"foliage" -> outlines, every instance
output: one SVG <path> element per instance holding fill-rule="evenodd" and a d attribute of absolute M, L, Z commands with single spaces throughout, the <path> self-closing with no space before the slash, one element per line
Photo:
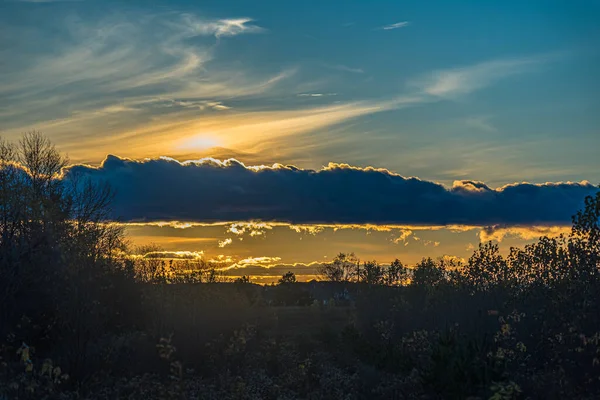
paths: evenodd
<path fill-rule="evenodd" d="M 423 258 L 416 266 L 413 271 L 412 278 L 412 284 L 416 286 L 434 288 L 446 280 L 446 271 L 443 263 L 436 263 L 432 258 Z"/>
<path fill-rule="evenodd" d="M 384 283 L 385 277 L 385 272 L 383 267 L 375 261 L 363 262 L 363 266 L 362 270 L 359 270 L 358 277 L 359 282 L 363 282 L 372 285 L 379 285 Z"/>
<path fill-rule="evenodd" d="M 279 280 L 278 283 L 281 284 L 286 284 L 295 283 L 296 281 L 296 277 L 294 273 L 290 271 L 289 271 L 283 275 Z"/>
<path fill-rule="evenodd" d="M 116 332 L 135 325 L 136 292 L 132 266 L 118 257 L 125 247 L 124 235 L 121 227 L 107 221 L 113 192 L 107 185 L 93 183 L 74 174 L 68 179 L 60 179 L 68 162 L 47 139 L 38 132 L 24 134 L 18 145 L 0 141 L 0 335 L 17 334 L 26 343 L 35 343 L 37 348 L 51 356 L 59 356 L 61 364 L 75 371 L 82 372 L 92 364 L 89 352 L 95 341 L 108 332 Z M 56 342 L 61 342 L 60 355 L 49 351 Z"/>
<path fill-rule="evenodd" d="M 235 278 L 235 283 L 245 284 L 250 283 L 251 283 L 251 279 L 250 276 L 247 276 L 245 275 L 240 277 L 236 279 Z"/>
<path fill-rule="evenodd" d="M 395 259 L 390 265 L 384 272 L 384 283 L 391 286 L 394 285 L 403 285 L 408 283 L 409 277 L 409 270 L 404 266 L 400 260 Z"/>
<path fill-rule="evenodd" d="M 346 282 L 354 280 L 360 275 L 360 262 L 354 253 L 339 253 L 331 263 L 325 263 L 319 268 L 319 272 L 326 280 L 336 282 Z"/>

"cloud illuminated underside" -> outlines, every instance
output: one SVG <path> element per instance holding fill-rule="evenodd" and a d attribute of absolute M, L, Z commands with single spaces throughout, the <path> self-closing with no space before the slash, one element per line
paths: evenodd
<path fill-rule="evenodd" d="M 543 236 L 554 237 L 571 233 L 571 225 L 533 225 L 529 226 L 519 225 L 510 226 L 494 225 L 489 226 L 465 225 L 385 225 L 363 224 L 292 224 L 281 222 L 270 222 L 248 221 L 204 223 L 196 222 L 162 221 L 156 222 L 133 222 L 119 223 L 126 227 L 167 227 L 177 229 L 183 229 L 209 227 L 222 227 L 228 232 L 242 237 L 248 235 L 252 237 L 264 235 L 275 228 L 286 228 L 297 233 L 314 236 L 329 231 L 347 230 L 368 232 L 388 232 L 393 235 L 391 241 L 396 244 L 408 242 L 409 238 L 414 237 L 420 232 L 445 231 L 452 233 L 459 233 L 472 231 L 476 232 L 482 243 L 491 240 L 500 242 L 507 237 L 513 237 L 525 240 L 532 240 Z M 204 242 L 217 241 L 217 238 L 178 238 L 176 242 Z M 218 243 L 220 248 L 232 243 L 232 239 L 228 238 Z"/>

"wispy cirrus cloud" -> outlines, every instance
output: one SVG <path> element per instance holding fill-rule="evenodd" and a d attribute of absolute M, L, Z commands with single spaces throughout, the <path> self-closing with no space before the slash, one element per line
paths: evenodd
<path fill-rule="evenodd" d="M 378 29 L 385 30 L 392 30 L 402 28 L 407 26 L 411 24 L 410 23 L 409 21 L 401 21 L 399 22 L 383 26 Z"/>
<path fill-rule="evenodd" d="M 3 31 L 24 33 L 44 47 L 44 51 L 28 52 L 12 41 L 0 54 L 11 54 L 10 60 L 0 72 L 0 96 L 6 101 L 0 109 L 0 121 L 5 135 L 10 136 L 34 128 L 42 128 L 62 147 L 74 155 L 91 149 L 86 139 L 112 141 L 120 133 L 145 130 L 140 127 L 162 126 L 179 126 L 198 119 L 200 115 L 230 110 L 230 102 L 242 99 L 259 99 L 293 76 L 296 71 L 292 68 L 260 74 L 219 62 L 216 43 L 227 38 L 265 31 L 249 19 L 208 19 L 188 14 L 167 13 L 147 14 L 132 11 L 97 19 L 70 14 L 49 23 L 61 35 L 46 35 L 46 28 L 30 26 L 25 27 L 6 25 Z"/>
<path fill-rule="evenodd" d="M 43 51 L 23 51 L 17 43 L 6 42 L 12 46 L 0 51 L 0 58 L 9 60 L 0 71 L 0 97 L 5 100 L 0 108 L 0 122 L 5 136 L 15 138 L 29 129 L 41 129 L 75 161 L 97 163 L 116 148 L 123 149 L 123 156 L 136 158 L 161 156 L 214 155 L 207 150 L 216 147 L 243 152 L 257 159 L 271 161 L 273 151 L 279 152 L 277 160 L 297 161 L 295 154 L 307 154 L 303 146 L 326 147 L 332 142 L 300 141 L 313 132 L 327 129 L 327 134 L 349 127 L 341 126 L 365 116 L 433 102 L 487 85 L 494 68 L 485 63 L 447 71 L 438 78 L 435 72 L 424 82 L 404 93 L 396 93 L 394 88 L 377 96 L 351 100 L 342 94 L 334 98 L 336 88 L 308 74 L 300 65 L 287 65 L 283 68 L 269 64 L 255 69 L 252 63 L 228 62 L 218 43 L 236 37 L 264 32 L 264 28 L 249 18 L 211 18 L 174 12 L 150 14 L 128 11 L 97 20 L 90 16 L 48 20 L 45 28 L 5 26 L 2 30 L 9 33 L 25 29 L 30 43 L 38 41 Z M 362 73 L 362 67 L 333 65 L 350 73 Z M 476 71 L 476 84 L 463 77 L 466 71 Z M 346 145 L 353 139 L 340 133 L 339 142 Z M 46 35 L 48 26 L 59 31 L 60 35 Z M 278 157 L 285 152 L 290 158 Z M 345 73 L 335 79 L 346 79 Z"/>
<path fill-rule="evenodd" d="M 170 154 L 190 153 L 214 146 L 249 149 L 275 137 L 296 135 L 339 124 L 362 116 L 421 103 L 421 97 L 391 95 L 384 99 L 322 104 L 308 108 L 305 102 L 283 108 L 261 107 L 262 102 L 300 92 L 300 97 L 327 97 L 335 95 L 330 92 L 303 92 L 296 89 L 297 68 L 291 67 L 268 74 L 253 72 L 251 68 L 240 68 L 220 61 L 217 42 L 234 36 L 258 33 L 265 30 L 248 18 L 207 19 L 190 14 L 139 14 L 126 12 L 99 20 L 76 17 L 67 18 L 56 25 L 68 40 L 62 41 L 46 37 L 43 29 L 28 27 L 30 36 L 38 39 L 49 51 L 30 53 L 15 50 L 16 59 L 0 72 L 0 79 L 8 84 L 0 86 L 0 94 L 6 101 L 7 106 L 0 109 L 0 120 L 6 136 L 18 136 L 21 132 L 32 129 L 42 129 L 75 160 L 98 162 L 116 146 L 126 145 L 131 157 L 155 156 L 165 153 L 165 146 Z M 350 72 L 360 73 L 359 69 L 344 67 Z M 217 115 L 227 110 L 227 119 Z"/>
<path fill-rule="evenodd" d="M 217 38 L 243 34 L 264 32 L 265 28 L 252 24 L 253 20 L 249 18 L 221 19 L 217 20 L 200 20 L 192 14 L 183 14 L 183 22 L 188 29 L 188 33 L 193 36 L 198 35 L 213 35 Z"/>
<path fill-rule="evenodd" d="M 99 98 L 111 97 L 122 94 L 126 102 L 144 104 L 151 103 L 156 97 L 169 95 L 173 98 L 193 98 L 192 93 L 196 93 L 200 99 L 218 94 L 231 97 L 257 94 L 276 83 L 285 75 L 275 74 L 265 79 L 259 79 L 251 82 L 238 71 L 220 68 L 214 71 L 208 70 L 208 64 L 215 62 L 214 40 L 189 42 L 189 39 L 214 36 L 218 37 L 233 36 L 262 31 L 260 27 L 247 24 L 248 19 L 236 20 L 210 20 L 197 18 L 189 14 L 140 15 L 134 14 L 125 14 L 118 17 L 111 17 L 98 21 L 82 21 L 78 18 L 66 18 L 62 29 L 72 42 L 68 46 L 43 37 L 43 31 L 39 32 L 32 28 L 31 36 L 39 35 L 41 42 L 50 40 L 46 45 L 53 51 L 37 53 L 33 64 L 25 68 L 8 68 L 3 71 L 10 83 L 0 88 L 0 93 L 22 99 L 28 96 L 50 92 L 56 95 L 65 97 L 62 89 L 68 86 L 83 85 Z"/>
<path fill-rule="evenodd" d="M 477 90 L 482 89 L 508 77 L 519 75 L 535 71 L 543 64 L 556 58 L 545 54 L 543 56 L 538 56 L 521 58 L 503 59 L 488 61 L 469 66 L 440 70 L 429 73 L 412 82 L 412 85 L 418 87 L 424 92 L 430 95 L 443 98 L 450 98 L 471 93 Z"/>

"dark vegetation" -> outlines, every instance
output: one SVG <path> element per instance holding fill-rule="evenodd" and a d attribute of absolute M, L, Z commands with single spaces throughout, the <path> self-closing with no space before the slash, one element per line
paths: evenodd
<path fill-rule="evenodd" d="M 390 266 L 358 261 L 352 254 L 342 254 L 320 271 L 327 282 L 299 283 L 292 272 L 284 275 L 277 285 L 262 287 L 252 284 L 247 276 L 225 284 L 218 270 L 199 262 L 177 269 L 161 260 L 130 255 L 120 226 L 107 222 L 112 195 L 110 188 L 75 179 L 57 180 L 67 161 L 38 133 L 26 134 L 18 145 L 0 144 L 0 398 L 15 399 L 193 399 L 378 399 L 591 399 L 600 397 L 600 323 L 599 296 L 600 236 L 600 194 L 586 199 L 585 208 L 574 216 L 572 234 L 557 238 L 544 238 L 522 249 L 512 248 L 506 258 L 492 242 L 481 245 L 465 265 L 451 260 L 423 259 L 414 269 L 395 261 Z"/>

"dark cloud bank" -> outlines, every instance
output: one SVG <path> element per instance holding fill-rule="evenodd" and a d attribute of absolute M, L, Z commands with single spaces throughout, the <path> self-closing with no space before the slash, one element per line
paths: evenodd
<path fill-rule="evenodd" d="M 582 207 L 585 196 L 595 193 L 598 189 L 590 183 L 551 183 L 538 185 L 523 183 L 493 189 L 481 182 L 459 181 L 450 188 L 433 182 L 403 177 L 384 170 L 350 167 L 346 165 L 331 164 L 319 171 L 299 169 L 293 166 L 247 167 L 234 160 L 222 162 L 214 160 L 181 163 L 167 158 L 139 161 L 124 159 L 110 155 L 99 168 L 80 165 L 71 167 L 65 176 L 83 175 L 99 181 L 108 181 L 117 191 L 114 215 L 123 221 L 146 221 L 169 220 L 208 222 L 219 221 L 256 220 L 298 223 L 357 223 L 434 225 L 457 224 L 474 225 L 569 224 L 574 213 Z"/>

